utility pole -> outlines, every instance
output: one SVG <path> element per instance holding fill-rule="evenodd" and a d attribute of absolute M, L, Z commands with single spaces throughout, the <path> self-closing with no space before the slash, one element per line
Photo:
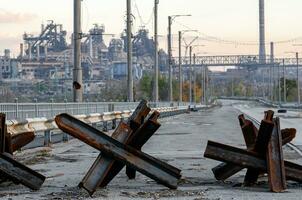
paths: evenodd
<path fill-rule="evenodd" d="M 203 72 L 203 101 L 205 105 L 206 103 L 206 66 L 203 66 L 203 70 L 202 68 Z"/>
<path fill-rule="evenodd" d="M 192 74 L 193 80 L 193 94 L 192 96 L 193 102 L 195 105 L 196 99 L 196 55 L 194 52 L 193 57 L 193 76 Z"/>
<path fill-rule="evenodd" d="M 131 0 L 127 0 L 127 63 L 128 75 L 127 79 L 128 91 L 128 102 L 132 102 L 134 101 L 133 96 L 133 85 L 132 66 L 132 27 L 131 4 Z"/>
<path fill-rule="evenodd" d="M 234 97 L 234 70 L 231 74 L 232 78 L 231 76 L 231 96 Z"/>
<path fill-rule="evenodd" d="M 297 65 L 297 93 L 298 105 L 300 105 L 300 90 L 299 75 L 299 56 L 297 51 L 296 55 Z"/>
<path fill-rule="evenodd" d="M 274 84 L 275 86 L 274 81 L 275 83 L 274 78 L 274 44 L 272 41 L 270 44 L 270 49 L 271 53 L 270 58 L 270 64 L 271 62 L 270 67 L 270 93 L 271 101 L 275 100 L 274 99 Z"/>
<path fill-rule="evenodd" d="M 205 102 L 207 106 L 208 103 L 208 96 L 209 82 L 208 69 L 206 66 L 205 71 L 205 79 L 206 77 L 205 82 Z"/>
<path fill-rule="evenodd" d="M 171 15 L 173 16 L 168 16 L 168 38 L 167 36 L 168 42 L 168 62 L 169 68 L 168 66 L 169 74 L 169 99 L 168 99 L 171 103 L 173 100 L 173 95 L 172 78 L 173 74 L 172 67 L 172 37 L 171 28 L 173 20 L 177 17 L 192 16 L 190 15 Z"/>
<path fill-rule="evenodd" d="M 278 99 L 280 106 L 281 104 L 281 88 L 280 73 L 280 64 L 278 64 Z"/>
<path fill-rule="evenodd" d="M 182 56 L 181 49 L 182 51 L 181 45 L 182 33 L 183 32 L 179 31 L 179 38 L 178 36 L 179 42 L 179 102 L 182 102 L 182 95 L 183 97 L 182 92 Z"/>
<path fill-rule="evenodd" d="M 155 50 L 155 54 L 154 74 L 154 102 L 157 103 L 159 99 L 158 79 L 158 45 L 158 8 L 159 0 L 155 0 L 154 11 L 154 34 Z"/>
<path fill-rule="evenodd" d="M 73 80 L 73 98 L 74 102 L 82 102 L 83 98 L 83 90 L 82 77 L 81 56 L 81 41 L 82 37 L 81 22 L 81 0 L 74 0 L 74 29 L 73 33 L 74 47 L 74 59 Z"/>
<path fill-rule="evenodd" d="M 192 102 L 192 46 L 190 46 L 189 49 L 189 100 L 191 104 Z"/>
<path fill-rule="evenodd" d="M 286 73 L 285 60 L 283 59 L 282 63 L 283 61 L 283 84 L 284 92 L 283 90 L 284 99 L 284 103 L 288 102 L 287 101 L 287 90 L 286 86 L 287 88 L 286 83 Z"/>
<path fill-rule="evenodd" d="M 172 20 L 172 16 L 168 16 L 168 62 L 169 68 L 168 66 L 169 74 L 169 96 L 168 101 L 171 102 L 173 101 L 172 80 L 172 37 L 171 32 Z"/>

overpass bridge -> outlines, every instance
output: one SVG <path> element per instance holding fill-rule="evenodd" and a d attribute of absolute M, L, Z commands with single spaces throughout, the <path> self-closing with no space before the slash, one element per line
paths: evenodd
<path fill-rule="evenodd" d="M 295 58 L 274 58 L 273 63 L 269 55 L 268 56 L 267 55 L 265 60 L 263 60 L 259 59 L 259 55 L 218 55 L 216 56 L 196 56 L 195 58 L 195 62 L 194 66 L 198 67 L 202 67 L 204 66 L 208 67 L 227 66 L 247 67 L 251 68 L 266 67 L 274 66 L 283 65 L 283 59 L 284 61 L 284 65 L 287 67 L 297 67 L 297 59 Z M 190 59 L 190 57 L 182 57 L 181 59 L 181 63 L 182 67 L 189 67 Z M 179 57 L 174 57 L 173 61 L 176 66 L 180 65 L 179 64 Z M 302 58 L 298 58 L 299 63 L 302 63 Z M 193 64 L 193 56 L 192 58 L 192 66 Z"/>

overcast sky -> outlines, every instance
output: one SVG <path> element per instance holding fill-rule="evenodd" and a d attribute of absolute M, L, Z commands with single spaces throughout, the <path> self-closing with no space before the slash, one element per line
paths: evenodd
<path fill-rule="evenodd" d="M 167 16 L 175 14 L 191 14 L 192 17 L 177 18 L 172 28 L 176 38 L 177 31 L 186 29 L 183 25 L 196 29 L 205 34 L 227 40 L 252 43 L 257 42 L 258 38 L 258 0 L 160 0 L 159 9 L 159 29 L 160 35 L 167 35 Z M 16 56 L 18 52 L 19 43 L 22 42 L 22 35 L 24 32 L 37 34 L 40 30 L 40 24 L 50 19 L 63 25 L 69 36 L 72 30 L 73 0 L 1 0 L 0 13 L 0 56 L 5 48 L 11 48 Z M 266 8 L 266 42 L 286 40 L 302 36 L 302 28 L 301 24 L 302 14 L 301 10 L 302 6 L 302 0 L 266 0 L 265 4 Z M 125 22 L 126 0 L 83 0 L 83 32 L 87 32 L 94 23 L 104 24 L 107 33 L 113 33 L 118 36 L 125 27 Z M 220 54 L 258 54 L 258 45 L 252 45 L 223 44 L 220 42 L 207 42 L 202 38 L 195 43 L 204 46 L 196 47 L 195 51 L 199 54 L 209 55 Z M 153 35 L 153 19 L 149 20 L 153 10 L 154 0 L 133 0 L 133 13 L 135 17 L 134 30 L 135 32 L 143 23 L 147 23 L 146 28 L 150 29 L 150 34 Z M 294 45 L 290 44 L 276 44 L 276 55 L 291 55 L 293 51 L 302 51 L 302 46 Z M 162 48 L 166 48 L 165 37 L 161 37 L 160 44 Z M 178 43 L 174 42 L 175 54 L 177 53 L 176 48 Z M 187 36 L 193 36 L 194 33 L 187 33 Z M 139 10 L 142 20 L 140 18 L 137 10 Z M 297 41 L 296 44 L 302 43 L 302 41 Z"/>

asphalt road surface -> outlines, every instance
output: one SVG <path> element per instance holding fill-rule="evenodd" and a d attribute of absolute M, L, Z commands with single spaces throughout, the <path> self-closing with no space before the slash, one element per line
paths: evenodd
<path fill-rule="evenodd" d="M 216 181 L 212 173 L 211 168 L 215 167 L 219 162 L 204 158 L 203 154 L 208 140 L 212 140 L 244 148 L 244 142 L 238 122 L 237 116 L 241 113 L 231 105 L 226 104 L 222 107 L 216 107 L 211 109 L 189 114 L 185 114 L 160 120 L 162 125 L 160 129 L 148 142 L 144 147 L 143 151 L 157 158 L 159 158 L 177 167 L 182 170 L 182 177 L 177 190 L 170 190 L 141 174 L 138 172 L 136 180 L 128 180 L 124 170 L 104 189 L 98 189 L 96 193 L 91 198 L 83 189 L 79 189 L 77 186 L 99 153 L 100 152 L 75 139 L 68 142 L 56 144 L 49 148 L 38 148 L 25 150 L 16 154 L 16 158 L 30 167 L 47 176 L 45 183 L 39 191 L 33 192 L 21 185 L 14 185 L 10 183 L 2 183 L 0 186 L 0 195 L 1 199 L 128 199 L 190 199 L 194 200 L 209 199 L 249 199 L 253 200 L 282 199 L 301 199 L 302 191 L 302 184 L 292 182 L 288 182 L 288 190 L 280 194 L 270 193 L 268 187 L 267 178 L 263 177 L 255 187 L 242 187 L 241 184 L 244 178 L 245 171 L 240 172 L 229 179 L 225 182 Z M 285 158 L 293 161 L 302 164 L 302 159 L 292 150 L 285 148 Z"/>

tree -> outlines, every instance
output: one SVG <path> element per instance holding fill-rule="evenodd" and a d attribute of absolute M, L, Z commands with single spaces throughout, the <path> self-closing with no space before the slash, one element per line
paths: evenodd
<path fill-rule="evenodd" d="M 284 83 L 283 85 L 284 79 L 284 78 L 283 76 L 280 80 L 281 86 L 281 94 L 283 98 L 284 96 L 284 91 L 286 91 L 287 102 L 288 101 L 297 101 L 297 81 L 295 80 L 290 79 L 286 79 L 286 87 L 284 90 Z"/>

